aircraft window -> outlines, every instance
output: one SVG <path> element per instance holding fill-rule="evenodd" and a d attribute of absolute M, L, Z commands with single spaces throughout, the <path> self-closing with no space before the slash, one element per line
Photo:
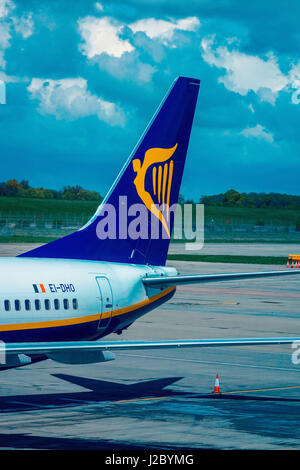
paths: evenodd
<path fill-rule="evenodd" d="M 36 299 L 34 302 L 35 304 L 35 308 L 36 310 L 40 310 L 41 306 L 40 300 Z"/>
<path fill-rule="evenodd" d="M 11 307 L 10 306 L 10 301 L 8 300 L 4 300 L 4 306 L 6 311 L 9 311 Z"/>
<path fill-rule="evenodd" d="M 31 309 L 31 306 L 30 301 L 31 300 L 27 299 L 25 301 L 25 310 L 27 310 L 27 311 Z"/>
<path fill-rule="evenodd" d="M 68 309 L 69 307 L 69 303 L 68 299 L 63 299 L 63 301 L 64 309 Z"/>
<path fill-rule="evenodd" d="M 16 312 L 17 310 L 18 312 L 21 308 L 21 305 L 20 300 L 15 300 L 14 303 Z"/>
<path fill-rule="evenodd" d="M 78 309 L 78 302 L 76 298 L 74 298 L 72 299 L 73 309 Z"/>
<path fill-rule="evenodd" d="M 45 299 L 44 301 L 44 305 L 46 310 L 50 310 L 51 304 L 50 305 L 50 301 L 49 299 Z"/>
<path fill-rule="evenodd" d="M 59 299 L 54 299 L 54 306 L 57 311 L 60 307 L 59 303 Z"/>

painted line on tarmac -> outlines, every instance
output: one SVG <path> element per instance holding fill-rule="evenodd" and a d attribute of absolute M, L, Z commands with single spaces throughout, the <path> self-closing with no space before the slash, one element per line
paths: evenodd
<path fill-rule="evenodd" d="M 161 397 L 151 397 L 139 398 L 124 400 L 112 401 L 109 403 L 124 403 L 131 402 L 142 401 L 159 400 L 164 399 L 168 399 L 173 398 L 170 396 L 165 396 Z"/>
<path fill-rule="evenodd" d="M 287 386 L 289 387 L 285 387 L 267 388 L 262 389 L 244 390 L 234 391 L 224 392 L 225 394 L 229 394 L 246 393 L 260 392 L 267 391 L 272 391 L 283 390 L 296 389 L 300 388 L 300 386 Z"/>
<path fill-rule="evenodd" d="M 188 359 L 174 358 L 173 357 L 155 356 L 138 355 L 130 354 L 118 354 L 118 356 L 123 356 L 140 358 L 166 360 L 184 362 L 204 364 L 220 365 L 229 366 L 260 369 L 277 370 L 289 371 L 296 372 L 300 371 L 296 368 L 288 368 L 268 366 L 252 365 L 248 364 L 230 363 L 226 362 L 208 361 Z"/>
<path fill-rule="evenodd" d="M 289 386 L 287 387 L 281 387 L 267 388 L 247 390 L 230 391 L 222 392 L 219 393 L 220 397 L 223 395 L 225 396 L 231 394 L 239 394 L 259 392 L 270 391 L 286 390 L 295 389 L 299 389 L 300 387 L 300 386 Z M 173 396 L 164 396 L 160 397 L 151 397 L 139 398 L 124 400 L 113 401 L 110 403 L 127 403 L 131 402 L 156 400 L 171 399 L 175 397 Z M 198 393 L 196 397 L 195 394 L 188 394 L 183 396 L 184 399 L 190 398 L 195 399 L 199 398 Z M 209 398 L 210 393 L 208 392 L 207 394 L 203 393 L 204 397 Z"/>
<path fill-rule="evenodd" d="M 236 301 L 234 302 L 221 302 L 214 304 L 209 304 L 212 305 L 238 305 L 241 303 Z"/>
<path fill-rule="evenodd" d="M 286 387 L 279 387 L 269 388 L 257 389 L 247 390 L 231 391 L 221 392 L 215 395 L 220 395 L 220 397 L 225 396 L 231 394 L 239 394 L 259 392 L 270 391 L 286 390 L 295 389 L 299 389 L 300 387 L 300 386 L 290 386 Z M 170 399 L 175 398 L 172 396 L 165 396 L 161 397 L 152 397 L 140 398 L 124 400 L 113 401 L 110 403 L 127 403 L 140 401 L 144 401 Z M 198 393 L 196 397 L 194 394 L 188 394 L 182 397 L 186 399 L 189 398 L 195 399 L 199 398 Z M 205 394 L 204 392 L 203 394 L 205 398 L 209 398 L 209 393 Z"/>

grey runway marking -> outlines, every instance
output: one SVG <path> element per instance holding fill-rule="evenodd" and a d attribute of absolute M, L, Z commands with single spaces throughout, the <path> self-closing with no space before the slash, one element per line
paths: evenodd
<path fill-rule="evenodd" d="M 141 358 L 154 359 L 165 360 L 185 362 L 196 363 L 208 364 L 219 365 L 232 366 L 250 368 L 266 369 L 277 370 L 281 370 L 288 371 L 297 372 L 299 371 L 295 368 L 287 368 L 267 366 L 263 366 L 246 364 L 232 363 L 213 361 L 208 361 L 188 359 L 175 358 L 171 357 L 157 356 L 148 356 L 128 354 L 118 354 L 119 356 L 123 356 Z"/>

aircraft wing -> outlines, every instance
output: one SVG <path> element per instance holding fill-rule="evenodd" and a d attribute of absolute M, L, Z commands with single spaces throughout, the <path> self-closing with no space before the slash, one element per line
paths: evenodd
<path fill-rule="evenodd" d="M 257 272 L 245 273 L 200 274 L 198 275 L 187 275 L 165 276 L 154 276 L 144 277 L 142 280 L 145 286 L 154 287 L 158 287 L 172 285 L 179 285 L 183 284 L 200 283 L 214 282 L 227 281 L 248 279 L 268 277 L 284 276 L 295 275 L 300 274 L 300 270 L 297 269 L 293 270 L 264 271 Z"/>
<path fill-rule="evenodd" d="M 280 337 L 258 338 L 229 338 L 207 339 L 193 339 L 171 340 L 145 341 L 89 341 L 67 342 L 20 343 L 2 343 L 2 349 L 6 354 L 49 355 L 70 352 L 82 352 L 80 353 L 95 351 L 114 351 L 175 348 L 198 347 L 250 346 L 259 345 L 269 345 L 290 344 L 300 341 L 300 336 L 296 337 Z"/>

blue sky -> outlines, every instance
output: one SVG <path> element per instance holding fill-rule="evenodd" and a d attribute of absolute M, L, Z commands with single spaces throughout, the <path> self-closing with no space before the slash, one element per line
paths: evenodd
<path fill-rule="evenodd" d="M 299 22 L 300 4 L 296 1 L 253 0 L 249 2 L 234 0 L 161 1 L 157 0 L 97 1 L 83 0 L 0 0 L 0 79 L 6 82 L 6 105 L 0 105 L 0 126 L 1 182 L 10 178 L 27 179 L 32 186 L 42 186 L 57 189 L 65 185 L 78 184 L 105 194 L 172 81 L 180 74 L 202 79 L 187 163 L 182 184 L 182 193 L 197 200 L 201 195 L 219 193 L 231 188 L 243 191 L 300 193 L 300 43 Z"/>

